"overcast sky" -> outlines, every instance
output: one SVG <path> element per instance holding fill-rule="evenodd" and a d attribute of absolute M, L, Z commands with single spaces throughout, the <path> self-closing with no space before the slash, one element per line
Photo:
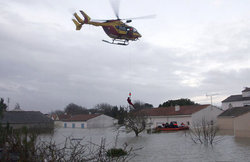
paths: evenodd
<path fill-rule="evenodd" d="M 156 18 L 152 19 L 135 20 L 130 24 L 138 30 L 142 37 L 139 41 L 131 42 L 127 47 L 107 44 L 101 41 L 110 39 L 104 32 L 102 28 L 88 25 L 84 25 L 81 31 L 76 31 L 72 21 L 73 13 L 83 9 L 92 19 L 110 19 L 115 18 L 109 0 L 10 0 L 6 1 L 0 0 L 0 98 L 10 98 L 10 110 L 18 102 L 23 110 L 38 110 L 45 113 L 58 109 L 63 110 L 68 103 L 74 103 L 89 108 L 104 102 L 113 105 L 127 105 L 126 100 L 130 91 L 132 92 L 132 100 L 138 100 L 152 104 L 156 107 L 160 104 L 170 99 L 189 98 L 194 101 L 203 104 L 210 103 L 210 98 L 205 94 L 219 94 L 213 97 L 213 103 L 220 106 L 223 99 L 234 94 L 241 94 L 242 89 L 250 84 L 250 0 L 160 0 L 154 1 L 136 0 L 122 0 L 120 6 L 120 18 L 157 14 Z"/>

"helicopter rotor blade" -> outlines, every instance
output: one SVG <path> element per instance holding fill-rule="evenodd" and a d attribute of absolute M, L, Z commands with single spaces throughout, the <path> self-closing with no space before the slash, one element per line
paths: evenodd
<path fill-rule="evenodd" d="M 129 18 L 125 18 L 120 20 L 132 20 L 143 19 L 147 19 L 154 18 L 157 16 L 155 15 L 148 15 L 144 16 L 137 17 Z"/>
<path fill-rule="evenodd" d="M 107 22 L 109 20 L 99 19 L 91 19 L 91 21 L 96 22 Z"/>
<path fill-rule="evenodd" d="M 119 10 L 120 4 L 120 0 L 110 0 L 110 3 L 113 10 L 117 19 L 121 19 L 119 17 Z"/>

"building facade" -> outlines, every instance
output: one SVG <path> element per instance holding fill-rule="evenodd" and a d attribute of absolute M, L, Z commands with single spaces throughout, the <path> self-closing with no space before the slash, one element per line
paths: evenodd
<path fill-rule="evenodd" d="M 154 128 L 167 122 L 169 123 L 172 121 L 176 121 L 179 126 L 182 123 L 191 127 L 195 125 L 200 125 L 203 120 L 207 121 L 205 122 L 210 122 L 215 123 L 218 115 L 223 111 L 217 107 L 209 105 L 188 105 L 190 106 L 185 106 L 165 107 L 155 108 L 149 109 L 145 109 L 143 110 L 145 114 L 149 117 L 148 121 L 151 126 L 149 127 Z"/>
<path fill-rule="evenodd" d="M 60 127 L 67 128 L 82 128 L 80 129 L 87 128 L 104 128 L 114 126 L 116 123 L 117 125 L 117 119 L 115 119 L 106 115 L 102 114 L 83 114 L 79 115 L 75 115 L 67 119 L 61 121 L 61 123 Z"/>
<path fill-rule="evenodd" d="M 237 137 L 250 137 L 250 129 L 249 125 L 250 121 L 250 106 L 245 106 L 243 107 L 236 107 L 228 109 L 219 115 L 217 121 L 218 126 L 221 131 L 224 132 L 231 134 Z"/>
<path fill-rule="evenodd" d="M 250 105 L 250 88 L 248 87 L 246 87 L 242 92 L 242 94 L 236 95 L 232 95 L 227 98 L 226 99 L 222 101 L 222 109 L 225 110 L 226 110 L 230 108 L 237 107 L 241 107 Z"/>
<path fill-rule="evenodd" d="M 250 112 L 246 112 L 248 113 L 245 113 L 236 118 L 235 119 L 234 124 L 234 128 L 235 136 L 238 137 L 250 137 L 250 125 L 249 127 L 250 119 Z"/>
<path fill-rule="evenodd" d="M 3 117 L 0 121 L 3 126 L 7 125 L 7 123 L 12 127 L 15 129 L 18 129 L 23 127 L 32 128 L 45 128 L 45 129 L 54 127 L 54 123 L 52 119 L 51 119 L 45 115 L 38 111 L 8 111 L 3 114 Z"/>

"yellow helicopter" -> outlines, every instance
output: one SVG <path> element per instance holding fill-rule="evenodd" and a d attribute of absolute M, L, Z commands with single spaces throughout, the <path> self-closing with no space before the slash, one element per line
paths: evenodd
<path fill-rule="evenodd" d="M 118 19 L 104 20 L 94 20 L 92 21 L 91 19 L 86 13 L 81 10 L 80 11 L 80 12 L 84 18 L 85 19 L 81 19 L 76 13 L 73 14 L 75 18 L 76 19 L 72 19 L 72 20 L 76 26 L 76 30 L 80 30 L 82 27 L 82 25 L 87 24 L 97 26 L 101 26 L 107 35 L 111 38 L 112 38 L 112 42 L 105 40 L 103 40 L 104 42 L 112 44 L 121 45 L 128 45 L 129 43 L 129 41 L 135 41 L 142 37 L 140 33 L 133 27 L 126 24 L 132 22 L 132 19 L 138 19 L 151 18 L 155 17 L 155 15 L 151 15 L 140 17 L 132 18 L 128 19 L 120 19 L 119 17 L 118 10 L 113 7 L 115 6 L 112 6 L 114 11 L 117 18 Z M 126 22 L 127 23 L 122 22 L 125 20 Z"/>

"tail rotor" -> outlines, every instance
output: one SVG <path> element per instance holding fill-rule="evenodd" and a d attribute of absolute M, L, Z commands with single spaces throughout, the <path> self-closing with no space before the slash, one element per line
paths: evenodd
<path fill-rule="evenodd" d="M 83 15 L 84 19 L 84 20 L 80 18 L 77 14 L 78 13 L 75 13 L 73 14 L 75 18 L 72 19 L 72 20 L 76 26 L 76 30 L 80 30 L 81 29 L 83 24 L 88 24 L 90 22 L 90 18 L 85 12 L 81 11 L 79 12 Z"/>

